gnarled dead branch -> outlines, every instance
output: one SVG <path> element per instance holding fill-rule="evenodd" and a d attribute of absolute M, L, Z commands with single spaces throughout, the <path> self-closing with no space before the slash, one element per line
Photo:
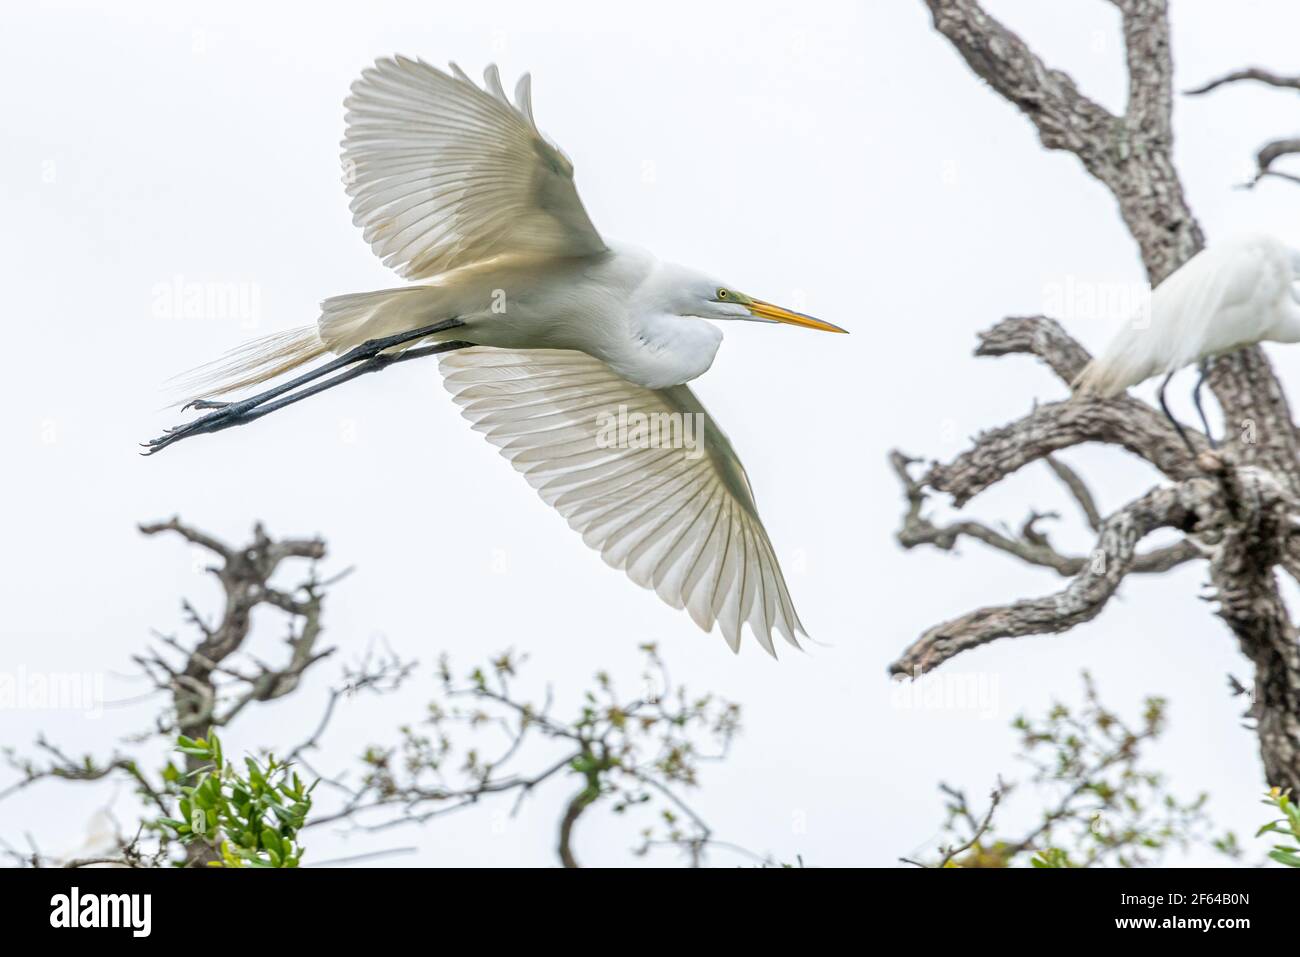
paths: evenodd
<path fill-rule="evenodd" d="M 1246 188 L 1253 188 L 1265 177 L 1275 177 L 1300 184 L 1300 175 L 1275 169 L 1274 164 L 1284 156 L 1300 154 L 1300 137 L 1285 137 L 1268 142 L 1258 149 L 1255 154 L 1256 170 L 1252 179 L 1242 185 Z M 1300 91 L 1300 76 L 1285 76 L 1260 68 L 1248 68 L 1230 73 L 1186 92 L 1190 96 L 1201 95 L 1228 85 L 1247 81 L 1260 83 L 1272 87 Z"/>

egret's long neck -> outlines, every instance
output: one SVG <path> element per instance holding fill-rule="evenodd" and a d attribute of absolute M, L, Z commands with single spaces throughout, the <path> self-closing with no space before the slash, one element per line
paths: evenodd
<path fill-rule="evenodd" d="M 618 344 L 611 354 L 603 357 L 620 375 L 637 384 L 656 389 L 682 384 L 703 374 L 711 365 L 722 339 L 722 332 L 706 320 L 658 312 L 650 312 L 631 317 L 626 341 Z"/>

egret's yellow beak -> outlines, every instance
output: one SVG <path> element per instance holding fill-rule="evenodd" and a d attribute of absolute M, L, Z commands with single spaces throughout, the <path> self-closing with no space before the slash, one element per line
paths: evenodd
<path fill-rule="evenodd" d="M 847 330 L 827 322 L 757 299 L 751 299 L 745 304 L 754 315 L 764 319 L 790 324 L 806 328 L 824 331 L 847 334 Z"/>

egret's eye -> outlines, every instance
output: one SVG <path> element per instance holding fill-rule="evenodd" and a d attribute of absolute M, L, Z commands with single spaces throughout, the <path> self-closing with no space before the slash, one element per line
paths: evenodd
<path fill-rule="evenodd" d="M 726 300 L 729 296 L 729 292 L 724 288 L 719 288 L 717 291 L 717 298 L 720 300 Z"/>

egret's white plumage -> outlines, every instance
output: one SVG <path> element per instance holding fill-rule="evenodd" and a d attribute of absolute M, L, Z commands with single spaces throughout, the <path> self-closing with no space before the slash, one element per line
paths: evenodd
<path fill-rule="evenodd" d="M 1152 291 L 1149 317 L 1130 322 L 1080 374 L 1075 384 L 1080 393 L 1110 397 L 1157 374 L 1168 374 L 1201 360 L 1263 341 L 1300 342 L 1300 253 L 1268 235 L 1252 235 L 1205 247 Z"/>
<path fill-rule="evenodd" d="M 452 76 L 415 60 L 381 59 L 356 82 L 348 99 L 343 158 L 354 221 L 381 260 L 409 279 L 427 278 L 501 255 L 588 256 L 606 248 L 586 214 L 574 186 L 572 162 L 540 133 L 533 119 L 529 76 L 525 73 L 516 87 L 516 106 L 505 97 L 495 65 L 486 69 L 486 93 L 454 66 Z"/>
<path fill-rule="evenodd" d="M 729 442 L 686 385 L 650 390 L 619 377 L 604 363 L 574 350 L 513 350 L 473 348 L 439 357 L 445 384 L 475 429 L 482 432 L 605 561 L 676 608 L 686 607 L 697 624 L 708 632 L 717 620 L 730 647 L 738 649 L 742 624 L 747 622 L 762 647 L 773 653 L 771 633 L 775 630 L 794 645 L 801 627 L 771 544 L 759 518 L 747 476 Z M 604 447 L 593 441 L 593 412 L 621 407 L 631 416 L 703 415 L 701 456 L 638 443 Z"/>
<path fill-rule="evenodd" d="M 508 100 L 495 67 L 489 67 L 481 89 L 453 65 L 450 75 L 418 60 L 381 59 L 356 82 L 348 99 L 343 161 L 354 220 L 382 261 L 419 285 L 337 297 L 324 301 L 318 325 L 253 342 L 199 372 L 190 382 L 202 400 L 230 393 L 281 375 L 313 359 L 453 319 L 460 325 L 405 345 L 472 343 L 438 358 L 445 384 L 466 415 L 605 560 L 710 631 L 716 621 L 731 648 L 737 649 L 744 624 L 770 653 L 774 631 L 794 645 L 801 626 L 743 467 L 727 439 L 685 383 L 709 369 L 723 335 L 709 320 L 759 320 L 843 332 L 837 327 L 745 295 L 701 273 L 661 261 L 641 250 L 604 241 L 594 228 L 576 192 L 571 161 L 536 128 L 527 74 Z M 692 419 L 704 428 L 696 443 L 605 443 L 599 433 L 614 410 L 626 417 Z M 152 443 L 160 448 L 186 433 L 180 432 Z"/>

